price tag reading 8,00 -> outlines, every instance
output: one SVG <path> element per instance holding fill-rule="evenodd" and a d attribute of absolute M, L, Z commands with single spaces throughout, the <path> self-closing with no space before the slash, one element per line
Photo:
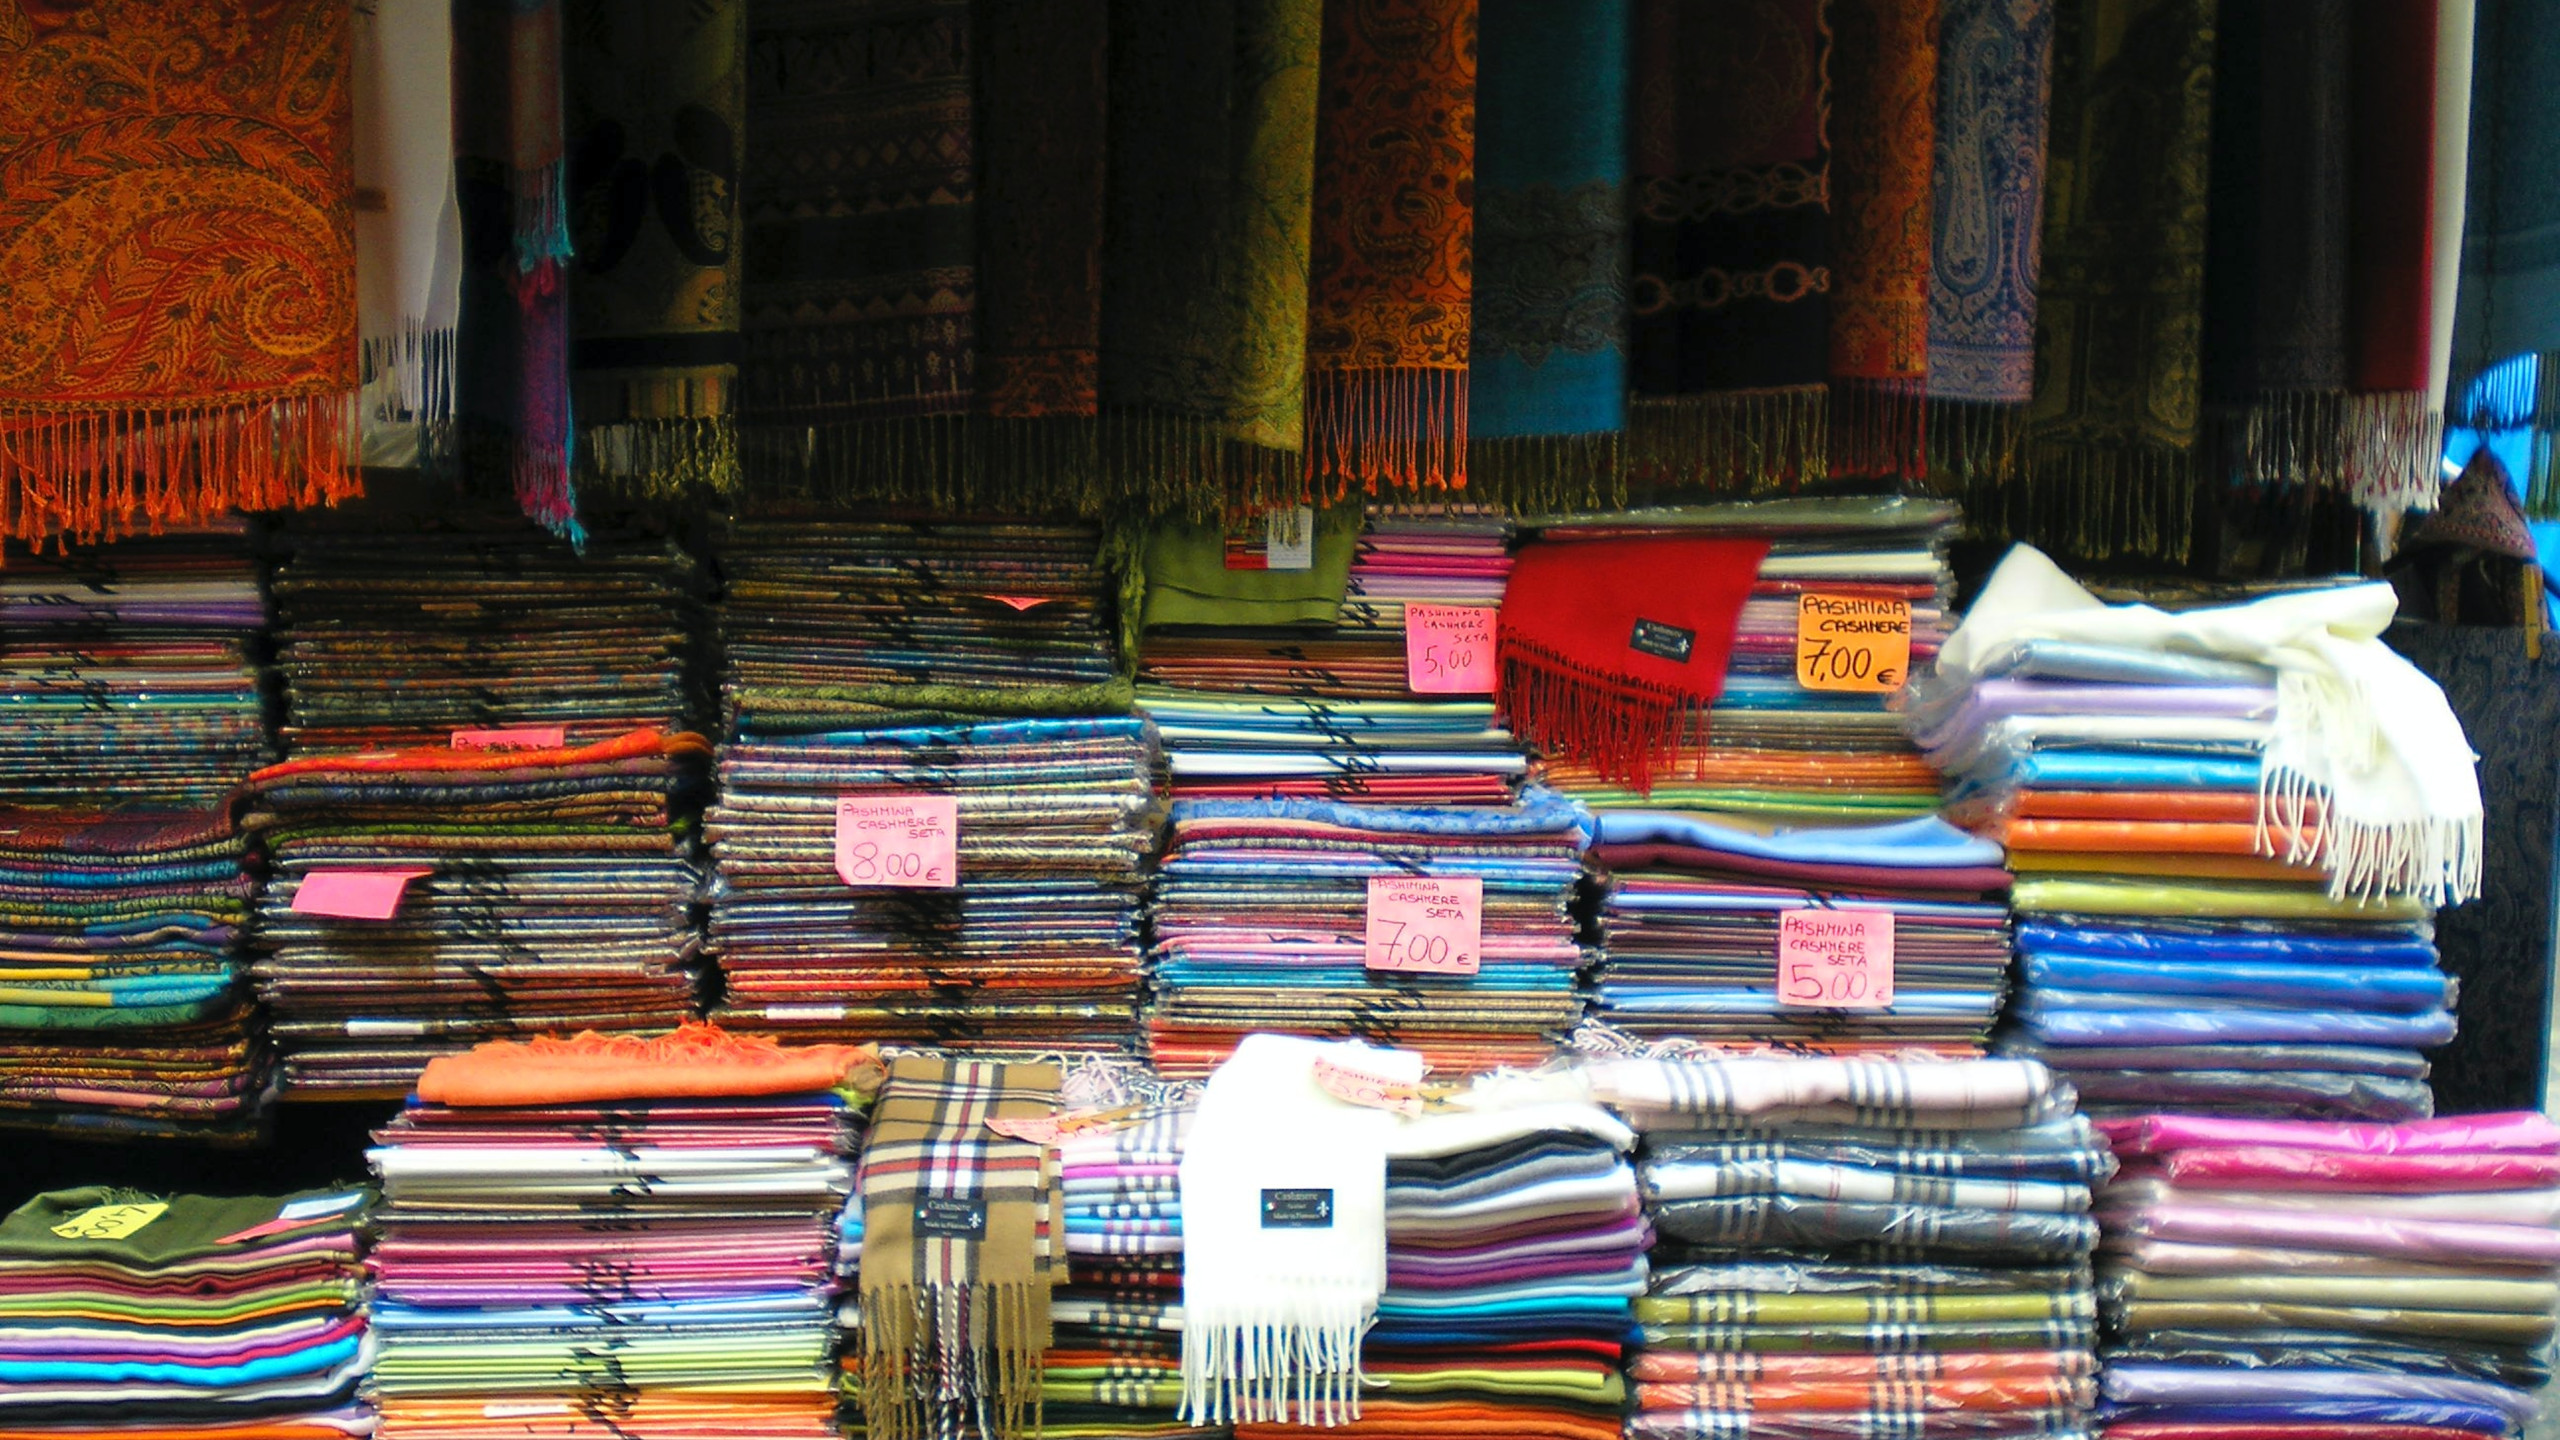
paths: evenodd
<path fill-rule="evenodd" d="M 1375 877 L 1368 882 L 1364 963 L 1370 970 L 1469 977 L 1478 973 L 1480 964 L 1483 884 L 1481 878 Z"/>
<path fill-rule="evenodd" d="M 900 797 L 843 797 L 838 802 L 835 835 L 836 872 L 846 884 L 859 887 L 950 888 L 956 886 L 957 806 L 955 797 L 929 795 Z"/>

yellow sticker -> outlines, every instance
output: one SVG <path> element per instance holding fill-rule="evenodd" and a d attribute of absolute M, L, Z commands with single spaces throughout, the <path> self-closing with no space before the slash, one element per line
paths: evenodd
<path fill-rule="evenodd" d="M 169 1208 L 163 1201 L 138 1204 L 115 1204 L 91 1207 L 50 1228 L 53 1234 L 66 1239 L 122 1240 L 133 1235 L 163 1214 Z"/>
<path fill-rule="evenodd" d="M 1907 601 L 1877 599 L 1851 595 L 1806 593 L 1800 596 L 1797 631 L 1797 679 L 1802 688 L 1821 691 L 1890 692 L 1900 689 L 1908 677 L 1912 636 L 1911 606 Z"/>

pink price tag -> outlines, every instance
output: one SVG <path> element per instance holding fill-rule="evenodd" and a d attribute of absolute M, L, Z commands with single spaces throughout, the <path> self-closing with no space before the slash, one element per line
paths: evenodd
<path fill-rule="evenodd" d="M 1495 688 L 1496 620 L 1498 612 L 1494 608 L 1430 604 L 1409 604 L 1405 607 L 1408 686 L 1414 693 L 1491 693 Z"/>
<path fill-rule="evenodd" d="M 1370 970 L 1470 977 L 1480 970 L 1482 886 L 1480 878 L 1374 877 L 1368 883 L 1364 962 Z"/>
<path fill-rule="evenodd" d="M 1778 948 L 1778 993 L 1782 1007 L 1858 1010 L 1889 1009 L 1894 999 L 1895 915 L 1887 910 L 1805 909 L 1786 912 L 1782 917 Z"/>
<path fill-rule="evenodd" d="M 452 733 L 451 748 L 458 750 L 554 749 L 566 747 L 566 730 L 564 726 L 458 730 Z"/>
<path fill-rule="evenodd" d="M 1052 1115 L 1017 1119 L 991 1116 L 985 1123 L 988 1129 L 1000 1135 L 1037 1144 L 1054 1144 L 1065 1138 L 1092 1131 L 1114 1129 L 1133 1112 L 1130 1106 L 1114 1109 L 1081 1109 L 1061 1111 Z"/>
<path fill-rule="evenodd" d="M 290 906 L 293 913 L 337 918 L 383 920 L 393 917 L 411 881 L 434 873 L 428 869 L 365 869 L 361 870 L 315 870 L 305 875 Z"/>
<path fill-rule="evenodd" d="M 1387 1077 L 1320 1056 L 1314 1063 L 1313 1072 L 1318 1085 L 1335 1098 L 1354 1105 L 1385 1110 L 1408 1116 L 1419 1116 L 1424 1108 L 1419 1087 L 1413 1083 Z"/>
<path fill-rule="evenodd" d="M 957 801 L 947 794 L 903 797 L 843 797 L 838 802 L 835 837 L 836 872 L 849 885 L 860 887 L 951 888 L 957 886 Z"/>
<path fill-rule="evenodd" d="M 1051 603 L 1059 597 L 992 594 L 982 597 L 1007 606 L 1018 612 L 1025 612 L 1041 604 Z"/>

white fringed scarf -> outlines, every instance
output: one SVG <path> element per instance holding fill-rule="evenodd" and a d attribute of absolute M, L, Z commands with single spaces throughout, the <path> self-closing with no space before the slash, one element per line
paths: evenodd
<path fill-rule="evenodd" d="M 1942 682 L 1970 683 L 1983 661 L 2017 640 L 2043 639 L 2122 646 L 2256 662 L 2278 672 L 2275 727 L 2262 756 L 2258 835 L 2261 853 L 2327 870 L 2333 898 L 2415 895 L 2435 905 L 2459 903 L 2480 893 L 2484 811 L 2472 748 L 2438 685 L 2379 641 L 2397 607 L 2391 587 L 2373 582 L 2276 595 L 2248 603 L 2171 613 L 2146 605 L 2106 606 L 2031 546 L 2012 548 L 1937 659 Z"/>
<path fill-rule="evenodd" d="M 460 216 L 456 189 L 452 92 L 451 0 L 368 0 L 355 8 L 353 85 L 362 427 L 366 465 L 405 467 L 420 464 L 429 433 L 451 419 L 462 255 Z"/>
<path fill-rule="evenodd" d="M 1386 1283 L 1386 1154 L 1398 1116 L 1337 1101 L 1316 1082 L 1315 1063 L 1321 1056 L 1389 1080 L 1419 1081 L 1423 1062 L 1410 1052 L 1260 1034 L 1248 1036 L 1208 1082 L 1179 1172 L 1185 1244 L 1182 1416 L 1191 1424 L 1278 1423 L 1331 1426 L 1359 1417 L 1360 1347 Z M 1321 1193 L 1326 1220 L 1308 1224 Z"/>

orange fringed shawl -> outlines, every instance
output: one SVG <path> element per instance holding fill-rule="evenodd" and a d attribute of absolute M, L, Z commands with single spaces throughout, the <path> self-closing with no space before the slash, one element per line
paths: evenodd
<path fill-rule="evenodd" d="M 354 456 L 357 335 L 354 285 L 350 10 L 344 0 L 0 0 L 0 539 L 84 541 L 197 520 L 233 507 L 255 509 L 336 501 L 360 488 Z"/>
<path fill-rule="evenodd" d="M 420 1100 L 461 1107 L 537 1106 L 611 1101 L 804 1094 L 841 1088 L 875 1092 L 886 1071 L 872 1047 L 837 1045 L 785 1046 L 757 1037 L 734 1035 L 707 1023 L 687 1023 L 667 1035 L 647 1038 L 586 1032 L 569 1039 L 545 1036 L 524 1042 L 496 1041 L 432 1060 L 418 1083 Z"/>

